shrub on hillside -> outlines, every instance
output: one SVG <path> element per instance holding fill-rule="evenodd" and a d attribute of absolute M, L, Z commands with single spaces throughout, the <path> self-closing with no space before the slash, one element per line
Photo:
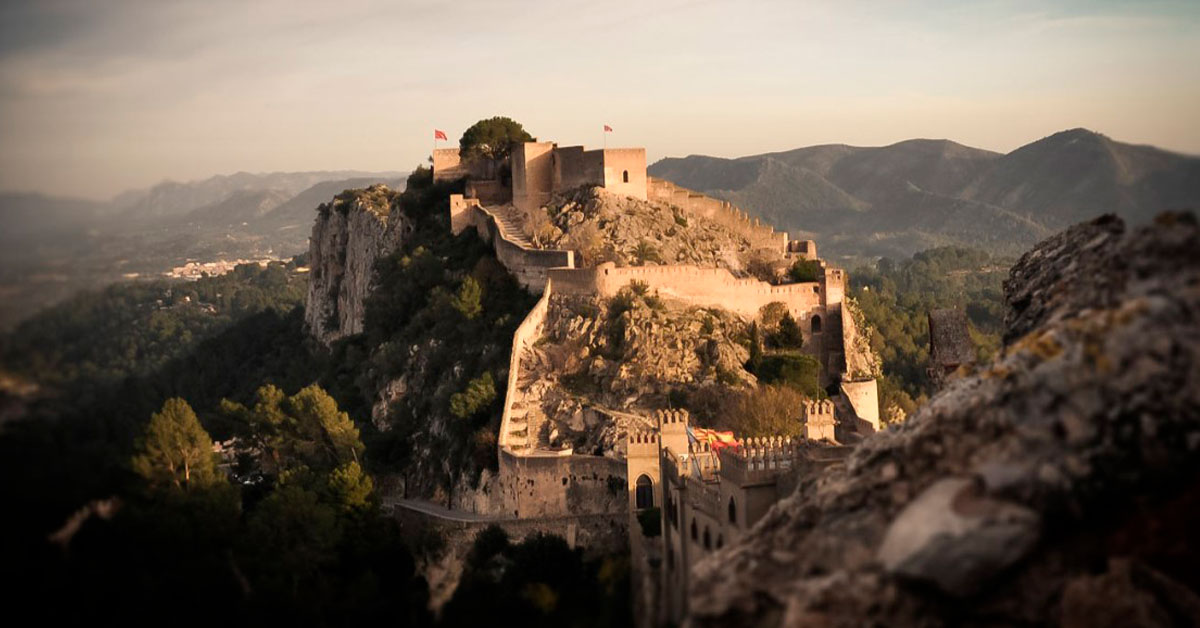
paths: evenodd
<path fill-rule="evenodd" d="M 789 270 L 789 278 L 794 282 L 812 282 L 820 280 L 822 272 L 821 264 L 815 260 L 797 260 Z"/>

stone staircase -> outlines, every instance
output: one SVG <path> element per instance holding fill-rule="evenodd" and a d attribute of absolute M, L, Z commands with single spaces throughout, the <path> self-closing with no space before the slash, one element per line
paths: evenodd
<path fill-rule="evenodd" d="M 508 428 L 508 447 L 518 453 L 526 453 L 532 450 L 532 441 L 528 417 L 529 409 L 523 401 L 516 401 L 511 404 Z"/>
<path fill-rule="evenodd" d="M 508 240 L 527 248 L 536 248 L 523 229 L 524 219 L 516 209 L 509 205 L 495 207 L 488 207 L 487 210 L 497 219 L 503 236 Z"/>

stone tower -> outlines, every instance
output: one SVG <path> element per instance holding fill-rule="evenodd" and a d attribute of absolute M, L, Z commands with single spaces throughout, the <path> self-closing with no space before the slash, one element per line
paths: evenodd
<path fill-rule="evenodd" d="M 802 418 L 805 428 L 805 437 L 810 440 L 827 440 L 831 442 L 836 442 L 835 433 L 836 422 L 834 416 L 834 403 L 829 400 L 807 400 L 802 403 Z"/>
<path fill-rule="evenodd" d="M 642 508 L 662 506 L 661 475 L 659 453 L 659 434 L 647 431 L 631 431 L 627 437 L 627 484 L 630 512 L 634 512 Z M 647 481 L 649 485 L 649 499 L 647 499 Z"/>

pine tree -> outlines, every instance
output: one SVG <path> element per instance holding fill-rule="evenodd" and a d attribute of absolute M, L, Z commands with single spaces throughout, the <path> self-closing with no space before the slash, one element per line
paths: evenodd
<path fill-rule="evenodd" d="M 798 323 L 794 319 L 789 312 L 784 314 L 783 318 L 780 321 L 776 337 L 776 342 L 780 348 L 791 349 L 800 349 L 803 344 L 803 334 Z"/>
<path fill-rule="evenodd" d="M 211 438 L 200 424 L 194 412 L 184 399 L 172 398 L 166 401 L 159 412 L 153 414 L 137 447 L 138 452 L 132 459 L 132 469 L 144 479 L 152 491 L 181 491 L 186 492 L 210 487 L 222 481 L 223 477 L 219 472 Z"/>
<path fill-rule="evenodd" d="M 333 501 L 342 511 L 359 511 L 366 510 L 371 504 L 371 499 L 374 488 L 373 481 L 370 476 L 366 474 L 358 462 L 352 461 L 331 471 L 328 478 L 328 487 Z"/>
<path fill-rule="evenodd" d="M 758 327 L 756 323 L 752 323 L 750 329 L 750 338 L 749 359 L 747 363 L 747 369 L 752 373 L 757 374 L 762 364 L 762 349 L 760 336 Z"/>

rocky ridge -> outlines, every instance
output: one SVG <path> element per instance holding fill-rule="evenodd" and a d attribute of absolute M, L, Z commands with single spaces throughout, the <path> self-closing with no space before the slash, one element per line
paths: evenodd
<path fill-rule="evenodd" d="M 803 481 L 795 494 L 779 503 L 746 537 L 698 566 L 690 594 L 690 625 L 1002 625 L 1051 623 L 1072 626 L 1171 625 L 1200 623 L 1196 553 L 1186 541 L 1200 520 L 1200 261 L 1200 230 L 1191 214 L 1163 214 L 1153 225 L 1128 231 L 1120 220 L 1109 216 L 1074 227 L 1038 245 L 1015 265 L 1005 289 L 1009 306 L 1007 346 L 994 363 L 952 383 L 901 426 L 868 438 L 843 465 Z"/>
<path fill-rule="evenodd" d="M 348 190 L 318 208 L 318 216 L 313 227 L 308 257 L 311 270 L 305 317 L 306 326 L 313 335 L 327 345 L 344 336 L 361 332 L 363 328 L 364 300 L 370 292 L 374 264 L 377 259 L 395 250 L 412 227 L 402 211 L 392 211 L 400 195 L 381 184 L 361 190 Z"/>
<path fill-rule="evenodd" d="M 633 266 L 653 264 L 690 264 L 704 267 L 725 268 L 738 276 L 746 276 L 754 259 L 754 252 L 750 243 L 744 236 L 703 217 L 688 214 L 668 204 L 619 195 L 598 187 L 580 189 L 558 196 L 525 221 L 536 245 L 547 248 L 569 248 L 581 251 L 584 265 L 593 266 L 608 260 L 620 266 Z"/>
<path fill-rule="evenodd" d="M 744 344 L 747 326 L 739 317 L 721 309 L 692 307 L 653 295 L 627 290 L 613 299 L 552 296 L 540 340 L 522 356 L 522 372 L 530 375 L 518 385 L 517 400 L 531 409 L 528 418 L 535 443 L 552 448 L 571 446 L 578 452 L 605 455 L 623 454 L 624 438 L 630 419 L 626 414 L 651 415 L 654 409 L 679 405 L 672 393 L 727 390 L 756 379 L 742 368 L 749 356 Z"/>

